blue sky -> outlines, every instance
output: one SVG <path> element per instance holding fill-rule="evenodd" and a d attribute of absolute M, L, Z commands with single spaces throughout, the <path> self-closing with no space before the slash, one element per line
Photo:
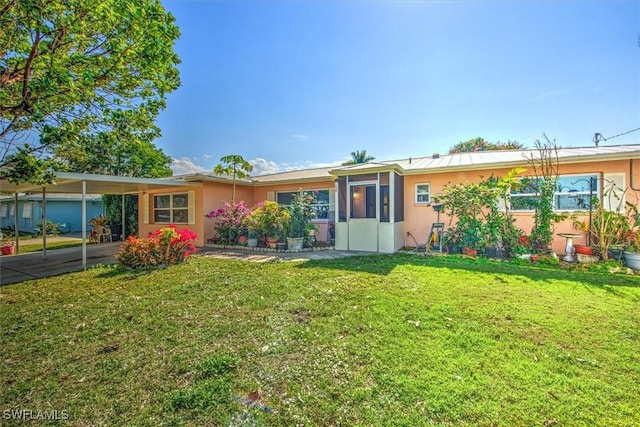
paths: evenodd
<path fill-rule="evenodd" d="M 175 173 L 212 169 L 225 154 L 239 154 L 254 163 L 257 173 L 340 163 L 349 157 L 351 151 L 364 149 L 381 161 L 447 152 L 454 143 L 479 136 L 491 141 L 517 140 L 529 147 L 545 133 L 562 146 L 589 146 L 596 131 L 607 137 L 640 127 L 640 1 L 633 1 L 248 1 L 163 0 L 164 6 L 175 16 L 182 34 L 175 47 L 180 59 L 181 87 L 169 96 L 167 108 L 157 120 L 164 136 L 156 144 L 175 159 Z M 639 143 L 640 131 L 614 139 L 603 144 Z"/>

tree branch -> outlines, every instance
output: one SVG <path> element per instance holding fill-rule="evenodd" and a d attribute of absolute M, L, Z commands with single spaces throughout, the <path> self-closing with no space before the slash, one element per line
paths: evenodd
<path fill-rule="evenodd" d="M 0 10 L 0 18 L 1 18 L 9 12 L 9 10 L 17 4 L 18 0 L 11 0 L 1 9 Z"/>

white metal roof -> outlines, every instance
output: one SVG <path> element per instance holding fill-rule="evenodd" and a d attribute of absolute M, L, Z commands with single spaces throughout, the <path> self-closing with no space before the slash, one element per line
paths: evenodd
<path fill-rule="evenodd" d="M 55 201 L 76 202 L 82 200 L 82 194 L 66 193 L 54 193 L 46 196 L 46 201 Z M 23 194 L 19 195 L 18 200 L 21 201 L 42 201 L 42 192 L 39 193 L 28 194 Z M 86 201 L 101 201 L 103 195 L 99 194 L 86 194 Z M 15 198 L 12 194 L 11 196 L 0 196 L 0 202 L 7 201 L 11 202 L 15 200 Z"/>
<path fill-rule="evenodd" d="M 148 190 L 165 188 L 174 186 L 179 187 L 200 187 L 203 183 L 195 182 L 188 182 L 172 179 L 140 178 L 77 173 L 57 172 L 54 184 L 40 185 L 36 185 L 25 183 L 16 185 L 12 184 L 5 180 L 0 180 L 0 193 L 35 193 L 42 192 L 42 188 L 45 187 L 47 193 L 74 193 L 78 194 L 82 193 L 82 183 L 86 182 L 86 194 L 130 194 Z"/>

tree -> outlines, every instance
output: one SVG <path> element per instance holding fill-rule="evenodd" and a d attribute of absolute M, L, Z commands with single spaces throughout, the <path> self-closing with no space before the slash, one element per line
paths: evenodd
<path fill-rule="evenodd" d="M 535 189 L 537 198 L 535 204 L 534 223 L 531 234 L 531 241 L 535 248 L 540 251 L 547 251 L 553 242 L 554 224 L 564 219 L 565 215 L 554 213 L 554 200 L 559 178 L 559 166 L 558 147 L 555 140 L 551 140 L 543 133 L 544 141 L 535 141 L 534 148 L 528 158 L 528 162 L 531 168 L 533 176 L 530 185 Z"/>
<path fill-rule="evenodd" d="M 366 150 L 357 150 L 355 151 L 350 153 L 352 157 L 352 159 L 348 161 L 343 163 L 342 165 L 346 165 L 366 163 L 375 159 L 376 158 L 367 154 Z"/>
<path fill-rule="evenodd" d="M 223 163 L 217 165 L 214 169 L 214 173 L 217 175 L 231 175 L 233 178 L 232 203 L 235 202 L 235 195 L 236 179 L 239 178 L 241 179 L 250 177 L 250 173 L 253 169 L 252 165 L 239 155 L 228 155 L 223 157 L 219 160 Z"/>
<path fill-rule="evenodd" d="M 121 140 L 111 133 L 100 133 L 92 135 L 84 135 L 76 140 L 52 144 L 52 150 L 59 163 L 58 169 L 67 171 L 93 173 L 108 175 L 144 177 L 151 178 L 172 176 L 170 165 L 172 160 L 159 149 L 150 141 L 145 139 L 137 140 L 127 139 Z"/>
<path fill-rule="evenodd" d="M 508 141 L 504 143 L 499 142 L 493 143 L 490 142 L 481 137 L 477 137 L 466 141 L 457 143 L 449 150 L 449 154 L 465 152 L 490 151 L 501 150 L 523 149 L 523 145 L 516 141 Z"/>
<path fill-rule="evenodd" d="M 38 157 L 45 165 L 53 144 L 83 144 L 99 133 L 116 134 L 120 140 L 133 139 L 147 132 L 159 132 L 153 123 L 158 114 L 165 106 L 166 95 L 180 86 L 177 67 L 179 60 L 172 47 L 180 33 L 172 17 L 157 0 L 9 0 L 0 10 L 0 167 L 13 168 L 14 175 L 20 174 L 14 163 L 18 154 Z M 46 137 L 57 132 L 58 138 Z"/>

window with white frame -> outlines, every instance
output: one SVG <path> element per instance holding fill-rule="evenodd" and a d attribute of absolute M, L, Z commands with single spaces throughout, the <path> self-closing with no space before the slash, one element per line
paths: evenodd
<path fill-rule="evenodd" d="M 33 206 L 32 202 L 26 202 L 23 204 L 22 217 L 24 219 L 31 219 L 33 214 Z"/>
<path fill-rule="evenodd" d="M 598 179 L 597 175 L 576 175 L 574 176 L 561 176 L 558 181 L 558 184 L 554 199 L 554 207 L 558 210 L 568 210 L 572 211 L 589 210 L 590 204 L 592 208 L 598 201 L 593 199 L 598 197 Z"/>
<path fill-rule="evenodd" d="M 535 207 L 539 198 L 538 191 L 538 181 L 534 179 L 526 178 L 520 180 L 519 185 L 510 192 L 510 209 L 513 211 L 531 211 L 535 210 Z"/>
<path fill-rule="evenodd" d="M 585 211 L 594 205 L 595 200 L 598 196 L 598 176 L 594 174 L 587 175 L 563 175 L 559 177 L 554 197 L 554 210 L 563 211 Z M 533 211 L 539 198 L 538 189 L 538 181 L 535 179 L 523 179 L 520 186 L 510 193 L 510 208 L 514 211 Z"/>
<path fill-rule="evenodd" d="M 153 196 L 153 218 L 155 223 L 181 223 L 185 224 L 189 222 L 189 199 L 187 193 L 177 193 L 173 194 L 159 194 Z"/>
<path fill-rule="evenodd" d="M 430 194 L 431 192 L 430 183 L 419 183 L 415 185 L 415 204 L 427 204 L 431 203 Z"/>
<path fill-rule="evenodd" d="M 276 197 L 276 201 L 283 206 L 288 206 L 292 204 L 294 196 L 305 196 L 310 195 L 314 197 L 311 203 L 312 208 L 315 214 L 315 219 L 327 219 L 330 209 L 331 211 L 330 196 L 330 190 L 326 189 L 327 190 L 307 190 L 293 191 L 277 192 Z"/>

